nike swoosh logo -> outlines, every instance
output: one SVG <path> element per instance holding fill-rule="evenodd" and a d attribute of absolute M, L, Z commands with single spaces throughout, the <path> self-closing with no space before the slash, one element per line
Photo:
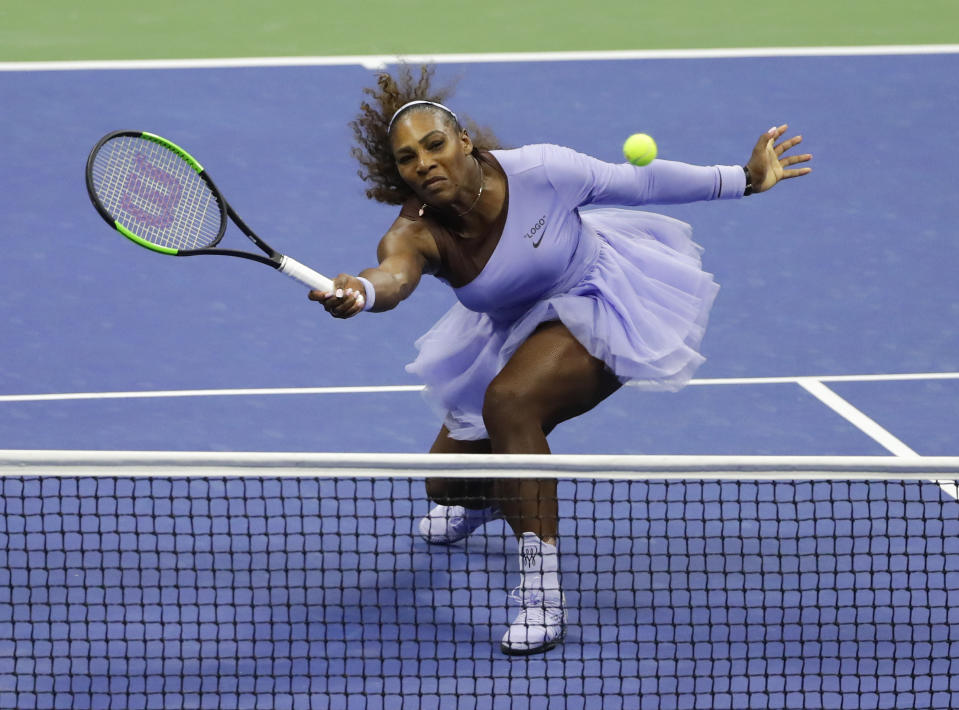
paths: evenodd
<path fill-rule="evenodd" d="M 532 246 L 537 249 L 540 244 L 541 244 L 543 239 L 545 235 L 541 234 L 538 240 L 533 242 L 532 241 Z"/>

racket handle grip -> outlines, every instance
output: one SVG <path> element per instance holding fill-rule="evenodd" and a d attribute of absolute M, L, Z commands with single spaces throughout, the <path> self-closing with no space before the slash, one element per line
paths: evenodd
<path fill-rule="evenodd" d="M 320 291 L 329 292 L 333 290 L 333 281 L 290 257 L 282 256 L 278 267 L 279 271 L 287 275 L 303 284 Z"/>

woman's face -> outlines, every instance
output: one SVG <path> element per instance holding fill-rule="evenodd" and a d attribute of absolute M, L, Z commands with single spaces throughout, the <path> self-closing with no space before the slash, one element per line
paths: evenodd
<path fill-rule="evenodd" d="M 414 110 L 402 115 L 393 126 L 391 140 L 393 153 L 400 176 L 419 198 L 431 205 L 441 206 L 474 201 L 476 189 L 476 168 L 470 156 L 473 146 L 467 133 L 458 131 L 449 124 L 444 113 L 437 110 Z"/>

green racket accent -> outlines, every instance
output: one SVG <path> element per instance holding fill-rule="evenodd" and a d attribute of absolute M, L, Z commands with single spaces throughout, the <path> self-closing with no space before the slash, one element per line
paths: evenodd
<path fill-rule="evenodd" d="M 188 162 L 197 173 L 201 173 L 204 169 L 200 163 L 188 153 L 177 145 L 157 135 L 147 132 L 142 132 L 141 137 L 157 143 L 171 150 Z"/>
<path fill-rule="evenodd" d="M 178 255 L 179 250 L 161 246 L 141 238 L 122 225 L 118 222 L 114 221 L 115 228 L 122 234 L 129 239 L 140 245 L 156 252 L 171 255 Z"/>

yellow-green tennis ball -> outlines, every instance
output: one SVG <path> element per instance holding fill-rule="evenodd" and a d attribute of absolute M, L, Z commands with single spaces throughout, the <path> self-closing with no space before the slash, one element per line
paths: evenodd
<path fill-rule="evenodd" d="M 627 160 L 634 165 L 639 166 L 645 166 L 652 162 L 657 156 L 657 147 L 653 138 L 646 134 L 642 133 L 638 133 L 630 136 L 625 142 L 623 146 L 623 153 Z"/>

